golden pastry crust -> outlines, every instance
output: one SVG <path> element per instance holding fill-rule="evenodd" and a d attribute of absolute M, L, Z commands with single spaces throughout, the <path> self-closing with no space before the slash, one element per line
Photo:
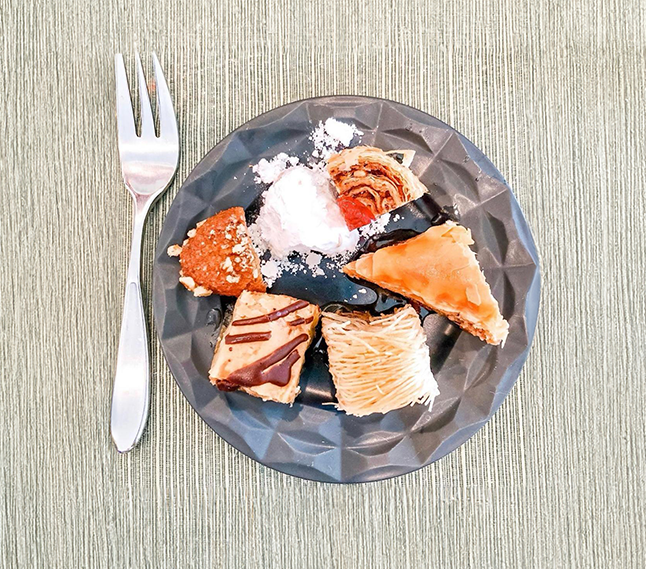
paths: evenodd
<path fill-rule="evenodd" d="M 508 334 L 508 323 L 503 319 L 497 302 L 481 270 L 474 253 L 469 247 L 473 242 L 469 230 L 452 222 L 448 222 L 442 225 L 433 227 L 416 237 L 363 256 L 345 266 L 342 270 L 349 276 L 366 280 L 413 300 L 450 319 L 463 329 L 490 344 L 497 345 L 505 341 Z"/>
<path fill-rule="evenodd" d="M 430 407 L 439 390 L 431 369 L 429 350 L 419 316 L 411 306 L 407 305 L 389 314 L 373 316 L 368 313 L 355 311 L 324 312 L 322 318 L 322 333 L 328 347 L 329 367 L 336 389 L 338 408 L 351 415 L 364 416 L 373 413 L 384 413 L 420 402 Z"/>
<path fill-rule="evenodd" d="M 188 231 L 188 238 L 181 247 L 177 245 L 170 246 L 167 253 L 171 256 L 179 256 L 181 269 L 179 281 L 197 296 L 207 296 L 213 293 L 225 296 L 238 296 L 245 290 L 264 292 L 266 288 L 260 269 L 260 261 L 249 237 L 244 215 L 244 210 L 240 207 L 234 207 L 223 211 L 197 224 L 196 228 Z"/>

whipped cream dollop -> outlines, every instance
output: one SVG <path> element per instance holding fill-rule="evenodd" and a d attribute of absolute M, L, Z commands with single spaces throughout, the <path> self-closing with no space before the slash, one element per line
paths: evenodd
<path fill-rule="evenodd" d="M 355 249 L 360 236 L 358 231 L 349 231 L 337 204 L 331 181 L 325 170 L 300 165 L 289 167 L 279 175 L 263 195 L 263 204 L 255 222 L 249 229 L 263 243 L 273 256 L 283 259 L 293 252 L 307 253 L 313 251 L 332 256 L 342 254 Z"/>

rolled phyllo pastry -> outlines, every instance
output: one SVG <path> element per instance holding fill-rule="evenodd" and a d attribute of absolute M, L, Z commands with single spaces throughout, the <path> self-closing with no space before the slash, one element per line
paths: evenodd
<path fill-rule="evenodd" d="M 387 152 L 377 148 L 365 146 L 359 146 L 344 150 L 330 157 L 327 168 L 337 190 L 337 202 L 350 230 L 366 225 L 378 217 L 422 196 L 426 190 L 424 186 L 408 167 L 415 152 L 398 150 Z"/>

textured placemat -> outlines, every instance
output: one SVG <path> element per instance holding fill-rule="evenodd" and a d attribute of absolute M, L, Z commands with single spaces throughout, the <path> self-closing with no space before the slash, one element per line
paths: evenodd
<path fill-rule="evenodd" d="M 2 63 L 0 136 L 0 273 L 0 558 L 3 567 L 458 567 L 639 567 L 646 544 L 645 365 L 646 302 L 645 161 L 646 8 L 639 0 L 590 2 L 504 1 L 479 5 L 466 1 L 305 1 L 107 0 L 103 2 L 0 0 Z M 153 210 L 145 237 L 144 289 L 149 307 L 152 253 L 163 217 L 180 183 L 201 157 L 235 126 L 279 104 L 314 95 L 363 94 L 391 98 L 427 111 L 460 130 L 489 156 L 512 185 L 532 227 L 542 259 L 543 293 L 537 338 L 520 380 L 493 420 L 460 450 L 424 470 L 395 480 L 361 486 L 337 487 L 298 480 L 259 466 L 224 443 L 195 415 L 170 376 L 157 344 L 152 346 L 153 388 L 150 424 L 138 449 L 118 457 L 109 439 L 108 415 L 130 232 L 130 201 L 120 181 L 113 109 L 113 54 L 124 50 L 131 73 L 135 46 L 144 54 L 155 48 L 166 71 L 178 113 L 183 153 L 176 183 Z"/>

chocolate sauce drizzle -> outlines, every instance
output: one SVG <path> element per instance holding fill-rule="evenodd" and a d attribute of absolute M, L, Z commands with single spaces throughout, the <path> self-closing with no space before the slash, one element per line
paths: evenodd
<path fill-rule="evenodd" d="M 309 336 L 305 334 L 301 334 L 273 352 L 256 361 L 233 372 L 223 381 L 218 382 L 218 388 L 224 391 L 232 391 L 240 387 L 248 387 L 260 385 L 266 383 L 271 383 L 283 387 L 289 382 L 291 375 L 291 368 L 300 357 L 296 349 L 298 345 L 308 340 Z"/>
<path fill-rule="evenodd" d="M 249 343 L 259 341 L 265 341 L 270 339 L 271 335 L 271 330 L 266 332 L 253 332 L 244 334 L 234 335 L 229 334 L 224 337 L 225 344 L 230 344 Z"/>
<path fill-rule="evenodd" d="M 298 325 L 311 323 L 313 321 L 313 317 L 311 317 L 305 318 L 299 317 L 287 323 L 291 326 L 298 326 Z"/>
<path fill-rule="evenodd" d="M 232 326 L 245 326 L 269 322 L 280 319 L 289 314 L 309 305 L 307 301 L 303 300 L 299 300 L 281 309 L 275 310 L 268 314 L 250 318 L 236 320 L 231 323 Z"/>

